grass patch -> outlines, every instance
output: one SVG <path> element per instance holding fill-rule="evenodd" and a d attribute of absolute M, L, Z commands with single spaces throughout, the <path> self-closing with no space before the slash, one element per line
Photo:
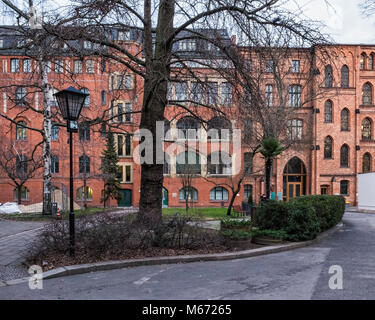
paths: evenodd
<path fill-rule="evenodd" d="M 207 220 L 220 219 L 226 218 L 227 216 L 227 208 L 216 208 L 218 207 L 212 208 L 213 207 L 209 208 L 189 208 L 189 209 L 187 214 L 190 215 L 195 218 L 199 218 Z M 177 213 L 181 215 L 186 215 L 186 212 L 185 208 L 162 208 L 163 216 L 171 216 Z M 233 215 L 233 211 L 232 209 L 232 213 Z"/>
<path fill-rule="evenodd" d="M 14 221 L 42 221 L 40 222 L 54 220 L 56 219 L 52 216 L 43 215 L 40 213 L 23 213 L 19 214 L 0 214 L 0 218 L 1 218 Z M 85 209 L 75 210 L 74 213 L 75 217 L 78 218 L 91 215 L 96 213 L 107 212 L 108 212 L 113 210 L 117 208 L 102 208 L 92 207 Z M 65 212 L 61 213 L 62 220 L 68 220 L 69 218 L 69 212 Z"/>

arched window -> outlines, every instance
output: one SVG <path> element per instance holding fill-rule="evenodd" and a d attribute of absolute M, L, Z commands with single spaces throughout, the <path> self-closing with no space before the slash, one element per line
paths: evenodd
<path fill-rule="evenodd" d="M 346 108 L 341 111 L 341 131 L 349 131 L 349 112 Z"/>
<path fill-rule="evenodd" d="M 364 70 L 365 69 L 367 56 L 365 53 L 362 53 L 360 59 L 360 70 Z"/>
<path fill-rule="evenodd" d="M 332 118 L 332 102 L 329 100 L 328 99 L 325 103 L 324 108 L 324 121 L 327 123 L 332 123 L 333 119 Z"/>
<path fill-rule="evenodd" d="M 85 199 L 91 201 L 92 199 L 93 194 L 93 190 L 89 187 L 87 185 L 84 192 L 84 187 L 82 186 L 76 190 L 76 199 L 79 201 L 84 201 Z"/>
<path fill-rule="evenodd" d="M 361 126 L 362 136 L 362 140 L 371 140 L 372 138 L 372 122 L 369 118 L 365 118 L 362 122 L 362 128 Z"/>
<path fill-rule="evenodd" d="M 90 126 L 86 123 L 81 123 L 79 126 L 79 139 L 82 141 L 89 141 L 90 139 Z"/>
<path fill-rule="evenodd" d="M 223 117 L 215 117 L 208 121 L 208 125 L 207 127 L 208 131 L 207 133 L 207 137 L 210 141 L 210 139 L 229 140 L 231 136 L 231 131 L 232 127 L 231 122 L 227 119 Z"/>
<path fill-rule="evenodd" d="M 324 141 L 324 158 L 329 159 L 327 158 L 332 158 L 332 147 L 333 141 L 331 137 L 329 136 L 327 136 Z"/>
<path fill-rule="evenodd" d="M 180 189 L 179 194 L 179 200 L 184 201 L 188 200 L 197 201 L 198 199 L 198 193 L 196 189 L 192 187 L 185 187 L 187 188 Z"/>
<path fill-rule="evenodd" d="M 171 131 L 170 121 L 164 118 L 164 132 L 163 137 L 164 135 L 164 140 L 172 140 L 172 136 Z"/>
<path fill-rule="evenodd" d="M 200 158 L 198 154 L 193 152 L 182 152 L 176 156 L 176 173 L 179 174 L 200 174 L 201 172 Z"/>
<path fill-rule="evenodd" d="M 51 173 L 59 173 L 59 160 L 58 156 L 54 155 L 52 155 L 51 158 Z"/>
<path fill-rule="evenodd" d="M 372 103 L 372 85 L 368 82 L 364 84 L 362 88 L 362 104 L 365 105 L 371 105 Z"/>
<path fill-rule="evenodd" d="M 88 156 L 84 155 L 80 157 L 79 158 L 79 173 L 86 174 L 90 173 L 90 158 Z"/>
<path fill-rule="evenodd" d="M 363 155 L 362 164 L 362 172 L 365 173 L 370 172 L 371 170 L 371 165 L 372 159 L 371 154 L 367 152 Z"/>
<path fill-rule="evenodd" d="M 341 87 L 344 88 L 348 88 L 349 86 L 349 69 L 345 64 L 341 69 Z"/>
<path fill-rule="evenodd" d="M 327 88 L 331 88 L 333 84 L 333 78 L 332 69 L 331 65 L 327 65 L 326 67 L 325 65 L 325 87 Z"/>
<path fill-rule="evenodd" d="M 187 117 L 182 118 L 177 122 L 178 136 L 179 139 L 199 139 L 199 133 L 198 129 L 200 128 L 200 124 L 198 120 L 192 117 L 187 116 Z"/>
<path fill-rule="evenodd" d="M 84 93 L 89 94 L 89 95 L 86 96 L 83 106 L 85 107 L 89 107 L 90 106 L 90 93 L 89 89 L 85 88 L 83 88 L 80 90 Z"/>
<path fill-rule="evenodd" d="M 207 163 L 208 165 L 207 170 L 208 174 L 213 175 L 231 175 L 232 171 L 232 160 L 230 155 L 224 152 L 223 152 L 215 151 L 217 152 L 213 152 L 208 156 Z"/>
<path fill-rule="evenodd" d="M 106 99 L 107 101 L 106 96 L 106 92 L 107 91 L 103 90 L 101 92 L 101 103 L 102 105 L 106 105 Z"/>
<path fill-rule="evenodd" d="M 225 200 L 224 201 L 228 200 L 228 191 L 223 187 L 216 187 L 212 189 L 211 188 L 210 195 L 210 200 L 216 201 L 215 200 L 221 201 Z"/>
<path fill-rule="evenodd" d="M 340 152 L 340 166 L 343 167 L 349 167 L 349 147 L 345 144 L 341 147 Z"/>
<path fill-rule="evenodd" d="M 20 200 L 28 200 L 29 198 L 29 189 L 27 187 L 23 186 L 22 185 L 20 192 L 20 198 L 21 198 Z M 18 197 L 18 190 L 16 187 L 14 190 L 14 200 L 17 201 L 19 200 Z"/>
<path fill-rule="evenodd" d="M 25 105 L 26 103 L 27 89 L 24 87 L 17 87 L 15 92 L 16 104 L 19 105 Z"/>
<path fill-rule="evenodd" d="M 16 126 L 16 140 L 27 140 L 27 128 L 25 128 L 26 124 L 24 121 L 19 121 Z"/>
<path fill-rule="evenodd" d="M 368 58 L 368 70 L 373 70 L 374 66 L 374 55 L 375 54 L 371 53 Z"/>

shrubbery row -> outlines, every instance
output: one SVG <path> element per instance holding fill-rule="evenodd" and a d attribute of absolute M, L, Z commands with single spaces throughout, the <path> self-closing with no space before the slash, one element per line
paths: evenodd
<path fill-rule="evenodd" d="M 287 240 L 294 241 L 308 240 L 313 239 L 321 232 L 334 226 L 341 220 L 345 210 L 345 198 L 341 196 L 329 195 L 312 195 L 298 197 L 288 202 L 268 201 L 261 206 L 258 210 L 256 220 L 257 227 L 261 230 L 284 230 L 287 234 Z"/>

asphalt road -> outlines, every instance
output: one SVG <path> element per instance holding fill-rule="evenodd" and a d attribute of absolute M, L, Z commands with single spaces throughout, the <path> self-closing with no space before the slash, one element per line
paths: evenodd
<path fill-rule="evenodd" d="M 250 258 L 218 262 L 203 262 L 154 266 L 146 266 L 90 273 L 47 280 L 43 280 L 43 290 L 29 290 L 28 282 L 0 288 L 0 299 L 197 299 L 344 299 L 375 299 L 375 214 L 368 214 L 349 212 L 344 215 L 344 228 L 325 240 L 316 245 L 285 252 Z M 329 278 L 338 276 L 337 270 L 330 275 L 329 271 L 332 266 L 339 266 L 342 270 L 342 289 L 330 289 Z M 336 278 L 332 278 L 330 283 L 339 284 Z"/>

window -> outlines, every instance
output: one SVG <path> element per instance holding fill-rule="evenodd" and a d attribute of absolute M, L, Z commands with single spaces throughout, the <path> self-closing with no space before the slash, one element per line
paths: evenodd
<path fill-rule="evenodd" d="M 347 180 L 341 180 L 340 183 L 340 194 L 343 195 L 348 195 L 349 193 L 348 194 L 348 189 L 349 181 Z"/>
<path fill-rule="evenodd" d="M 249 152 L 245 152 L 244 155 L 244 163 L 246 174 L 250 174 L 252 173 L 253 159 L 253 154 Z"/>
<path fill-rule="evenodd" d="M 245 185 L 244 186 L 244 197 L 245 199 L 249 199 L 249 197 L 252 201 L 252 185 L 247 185 L 249 184 Z"/>
<path fill-rule="evenodd" d="M 125 117 L 125 121 L 127 122 L 131 122 L 132 114 L 132 107 L 131 103 L 126 103 L 125 106 L 125 113 L 126 111 Z"/>
<path fill-rule="evenodd" d="M 4 46 L 4 40 L 2 39 L 0 39 L 0 48 L 3 48 Z"/>
<path fill-rule="evenodd" d="M 179 174 L 200 174 L 201 172 L 200 158 L 199 155 L 193 152 L 182 152 L 177 155 L 176 160 L 176 173 Z"/>
<path fill-rule="evenodd" d="M 17 123 L 16 128 L 16 140 L 27 140 L 27 130 L 24 126 L 27 124 L 23 121 L 21 121 Z"/>
<path fill-rule="evenodd" d="M 102 105 L 106 105 L 106 91 L 102 90 L 104 91 L 101 91 L 101 103 Z"/>
<path fill-rule="evenodd" d="M 362 88 L 362 104 L 365 105 L 371 105 L 372 103 L 372 85 L 368 82 L 364 84 Z"/>
<path fill-rule="evenodd" d="M 190 200 L 191 201 L 197 201 L 198 199 L 198 193 L 196 189 L 192 187 L 187 187 L 185 188 L 180 190 L 179 193 L 179 200 L 182 201 Z"/>
<path fill-rule="evenodd" d="M 328 88 L 332 88 L 333 82 L 333 78 L 332 69 L 331 65 L 327 65 L 325 68 L 325 87 Z"/>
<path fill-rule="evenodd" d="M 88 94 L 85 99 L 83 106 L 84 107 L 89 107 L 90 105 L 90 92 L 87 88 L 83 88 L 82 87 L 81 92 Z"/>
<path fill-rule="evenodd" d="M 28 166 L 28 160 L 26 156 L 22 154 L 16 158 L 16 171 L 17 175 L 22 176 L 27 174 Z"/>
<path fill-rule="evenodd" d="M 27 187 L 23 186 L 22 185 L 20 194 L 21 200 L 29 200 L 29 191 Z M 18 201 L 18 189 L 16 189 L 18 188 L 14 189 L 14 200 L 17 201 Z"/>
<path fill-rule="evenodd" d="M 303 128 L 303 121 L 298 119 L 288 120 L 288 125 L 289 139 L 292 140 L 302 140 Z"/>
<path fill-rule="evenodd" d="M 187 99 L 187 83 L 185 82 L 176 82 L 175 85 L 175 100 L 179 101 L 183 101 Z"/>
<path fill-rule="evenodd" d="M 52 69 L 51 65 L 51 61 L 46 61 L 46 65 L 45 66 L 48 74 L 49 73 L 50 73 Z"/>
<path fill-rule="evenodd" d="M 203 93 L 203 88 L 202 83 L 196 82 L 192 82 L 191 85 L 191 95 L 190 99 L 195 102 L 200 103 L 202 103 Z"/>
<path fill-rule="evenodd" d="M 290 106 L 293 107 L 300 107 L 301 103 L 301 86 L 299 85 L 291 85 L 289 88 L 289 96 Z"/>
<path fill-rule="evenodd" d="M 324 141 L 324 158 L 327 159 L 332 158 L 332 146 L 333 142 L 331 137 L 329 136 L 327 136 Z"/>
<path fill-rule="evenodd" d="M 90 173 L 90 158 L 88 156 L 84 155 L 79 157 L 79 173 L 82 174 L 86 174 Z"/>
<path fill-rule="evenodd" d="M 341 111 L 341 131 L 349 131 L 349 112 L 346 108 Z"/>
<path fill-rule="evenodd" d="M 163 131 L 164 129 L 163 136 L 164 140 L 172 140 L 172 136 L 170 128 L 170 121 L 168 121 L 168 120 L 164 118 L 164 127 Z"/>
<path fill-rule="evenodd" d="M 80 201 L 84 201 L 85 199 L 91 201 L 92 199 L 93 194 L 93 190 L 89 187 L 87 185 L 84 192 L 84 187 L 81 187 L 77 189 L 76 196 L 76 200 Z"/>
<path fill-rule="evenodd" d="M 132 87 L 132 77 L 130 75 L 126 75 L 125 78 L 125 89 L 131 89 Z"/>
<path fill-rule="evenodd" d="M 348 88 L 349 86 L 349 69 L 345 64 L 341 69 L 341 87 L 344 88 Z"/>
<path fill-rule="evenodd" d="M 52 126 L 51 131 L 51 140 L 53 141 L 57 141 L 59 136 L 59 127 L 57 126 Z"/>
<path fill-rule="evenodd" d="M 128 134 L 124 135 L 120 134 L 118 135 L 117 136 L 117 148 L 118 156 L 123 157 L 121 156 L 129 157 L 132 155 L 132 151 L 131 147 L 132 147 L 131 139 L 131 135 Z"/>
<path fill-rule="evenodd" d="M 217 152 L 213 152 L 208 156 L 207 163 L 207 171 L 209 175 L 231 175 L 232 173 L 232 160 L 230 155 L 224 152 L 220 152 L 216 151 Z"/>
<path fill-rule="evenodd" d="M 196 41 L 194 40 L 183 40 L 178 42 L 178 50 L 181 51 L 195 51 L 196 47 Z"/>
<path fill-rule="evenodd" d="M 118 36 L 117 40 L 121 41 L 125 41 L 130 39 L 130 31 L 128 30 L 124 31 L 118 31 Z"/>
<path fill-rule="evenodd" d="M 375 54 L 371 53 L 368 58 L 368 70 L 373 70 L 374 64 L 374 55 Z"/>
<path fill-rule="evenodd" d="M 120 169 L 121 173 L 119 177 L 118 177 L 121 182 L 124 183 L 132 183 L 132 165 L 130 164 L 125 164 L 121 163 L 119 166 L 121 170 Z"/>
<path fill-rule="evenodd" d="M 324 122 L 328 123 L 332 123 L 333 119 L 332 118 L 332 102 L 329 100 L 328 99 L 325 103 L 324 108 Z"/>
<path fill-rule="evenodd" d="M 216 187 L 212 189 L 211 188 L 210 195 L 210 200 L 217 201 L 224 201 L 228 200 L 228 191 L 223 187 Z"/>
<path fill-rule="evenodd" d="M 15 101 L 17 105 L 25 105 L 26 103 L 26 101 L 27 91 L 25 87 L 17 87 L 16 90 L 15 94 L 16 96 L 16 101 Z"/>
<path fill-rule="evenodd" d="M 9 70 L 13 73 L 18 73 L 20 70 L 20 66 L 19 59 L 10 59 L 11 69 Z"/>
<path fill-rule="evenodd" d="M 82 61 L 80 60 L 75 60 L 74 63 L 74 73 L 78 74 L 82 73 Z"/>
<path fill-rule="evenodd" d="M 227 82 L 223 82 L 221 85 L 221 100 L 223 105 L 233 104 L 232 103 L 232 86 L 231 84 Z"/>
<path fill-rule="evenodd" d="M 300 60 L 292 60 L 292 72 L 295 73 L 299 73 L 300 71 Z"/>
<path fill-rule="evenodd" d="M 123 109 L 123 104 L 121 103 L 120 102 L 117 106 L 117 121 L 120 123 L 124 122 L 123 121 L 124 110 Z"/>
<path fill-rule="evenodd" d="M 170 163 L 170 158 L 169 154 L 165 153 L 164 152 L 164 157 L 163 170 L 163 174 L 165 174 L 169 175 L 170 173 L 171 168 Z"/>
<path fill-rule="evenodd" d="M 207 102 L 209 105 L 213 105 L 217 104 L 218 90 L 218 83 L 216 82 L 208 82 L 206 86 L 207 92 L 206 91 L 207 97 Z"/>
<path fill-rule="evenodd" d="M 90 139 L 90 126 L 86 123 L 81 123 L 79 126 L 79 139 L 82 141 L 89 141 Z"/>
<path fill-rule="evenodd" d="M 199 132 L 198 130 L 200 126 L 199 121 L 192 117 L 184 117 L 177 121 L 178 137 L 179 139 L 183 139 L 185 140 L 190 139 L 194 140 L 199 139 Z"/>
<path fill-rule="evenodd" d="M 329 186 L 327 185 L 321 185 L 320 189 L 321 187 L 321 195 L 329 194 L 328 193 Z"/>
<path fill-rule="evenodd" d="M 372 122 L 369 118 L 365 118 L 362 122 L 362 128 L 361 126 L 362 136 L 362 140 L 366 140 L 368 141 L 372 139 Z"/>
<path fill-rule="evenodd" d="M 361 54 L 360 63 L 360 70 L 364 70 L 365 68 L 365 64 L 367 56 L 365 53 L 363 53 Z"/>
<path fill-rule="evenodd" d="M 51 173 L 59 173 L 59 160 L 58 156 L 54 155 L 52 155 L 51 158 Z"/>
<path fill-rule="evenodd" d="M 273 86 L 269 84 L 267 86 L 266 84 L 265 93 L 265 98 L 266 106 L 272 106 L 273 98 Z"/>
<path fill-rule="evenodd" d="M 94 61 L 92 60 L 86 60 L 86 73 L 91 74 L 95 73 L 94 72 Z"/>
<path fill-rule="evenodd" d="M 273 60 L 267 60 L 266 63 L 266 67 L 265 72 L 269 73 L 273 72 L 274 68 L 274 64 Z"/>
<path fill-rule="evenodd" d="M 340 166 L 343 167 L 349 167 L 349 147 L 345 144 L 341 147 L 340 152 Z"/>
<path fill-rule="evenodd" d="M 362 172 L 365 173 L 370 172 L 371 170 L 371 166 L 372 158 L 370 154 L 371 153 L 366 153 L 363 155 L 362 164 Z"/>
<path fill-rule="evenodd" d="M 231 129 L 232 125 L 230 121 L 223 117 L 215 117 L 208 121 L 207 126 L 208 131 L 207 132 L 207 139 L 229 140 L 231 136 Z"/>
<path fill-rule="evenodd" d="M 23 62 L 23 72 L 26 73 L 30 73 L 31 71 L 31 59 L 24 59 Z"/>
<path fill-rule="evenodd" d="M 60 60 L 55 60 L 54 63 L 54 72 L 58 74 L 64 73 L 63 72 L 63 62 Z"/>
<path fill-rule="evenodd" d="M 101 137 L 106 137 L 107 133 L 107 131 L 106 124 L 104 123 L 102 123 L 99 131 L 101 135 Z"/>

